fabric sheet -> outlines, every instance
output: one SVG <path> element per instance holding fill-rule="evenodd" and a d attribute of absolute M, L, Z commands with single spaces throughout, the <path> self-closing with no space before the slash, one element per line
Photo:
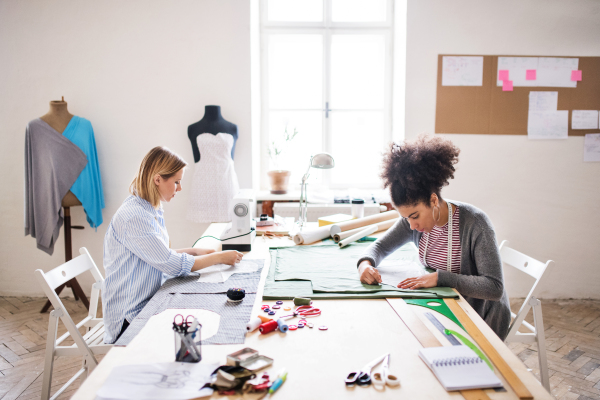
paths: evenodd
<path fill-rule="evenodd" d="M 70 190 L 77 198 L 81 202 L 87 217 L 87 221 L 92 228 L 96 228 L 103 223 L 102 210 L 105 206 L 100 171 L 93 129 L 90 121 L 74 115 L 62 134 L 78 147 L 87 157 L 88 163 L 72 186 Z"/>
<path fill-rule="evenodd" d="M 261 274 L 265 261 L 261 259 L 243 260 L 257 265 L 256 272 L 235 274 L 223 283 L 203 282 L 198 282 L 198 273 L 193 273 L 188 276 L 173 278 L 166 281 L 138 315 L 119 339 L 114 345 L 127 345 L 134 339 L 152 316 L 158 314 L 167 309 L 179 308 L 184 309 L 203 309 L 215 312 L 221 316 L 220 324 L 217 334 L 201 343 L 206 344 L 243 344 L 245 339 L 246 327 L 247 322 L 250 318 L 252 309 L 255 301 Z M 242 302 L 237 303 L 227 302 L 226 290 L 233 287 L 243 288 L 246 292 L 246 296 Z"/>
<path fill-rule="evenodd" d="M 85 154 L 74 144 L 38 117 L 27 125 L 25 139 L 25 183 L 24 220 L 25 235 L 30 235 L 36 239 L 38 249 L 42 250 L 51 255 L 63 221 L 61 204 L 62 200 L 86 166 L 88 162 Z"/>
<path fill-rule="evenodd" d="M 337 245 L 300 246 L 271 249 L 271 265 L 265 286 L 263 299 L 291 299 L 295 297 L 325 298 L 329 299 L 340 298 L 374 298 L 397 297 L 421 297 L 426 298 L 457 297 L 456 293 L 450 288 L 439 287 L 435 288 L 412 290 L 400 289 L 391 284 L 373 285 L 361 284 L 356 268 L 356 263 L 368 244 L 360 244 L 356 243 L 340 249 Z M 409 245 L 401 248 L 387 258 L 389 263 L 397 262 L 399 266 L 403 264 L 414 268 L 414 263 L 418 263 L 417 253 L 413 246 Z"/>

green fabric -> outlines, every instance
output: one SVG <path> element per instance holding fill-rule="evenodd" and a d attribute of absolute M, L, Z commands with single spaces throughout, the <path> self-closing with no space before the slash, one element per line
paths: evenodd
<path fill-rule="evenodd" d="M 435 300 L 429 299 L 406 299 L 405 302 L 409 304 L 421 306 L 437 312 L 445 316 L 451 320 L 464 330 L 464 328 L 447 305 L 442 301 Z M 427 303 L 434 302 L 440 304 L 436 306 L 432 306 Z"/>
<path fill-rule="evenodd" d="M 346 298 L 372 298 L 403 297 L 430 298 L 459 297 L 451 288 L 434 288 L 414 290 L 400 289 L 390 285 L 367 285 L 360 282 L 356 268 L 356 262 L 369 244 L 353 244 L 341 249 L 336 245 L 300 246 L 276 248 L 271 248 L 271 264 L 263 295 L 263 299 L 291 299 L 295 297 L 306 297 L 327 299 Z M 418 255 L 412 246 L 404 246 L 392 254 L 387 258 L 393 260 L 417 260 Z"/>

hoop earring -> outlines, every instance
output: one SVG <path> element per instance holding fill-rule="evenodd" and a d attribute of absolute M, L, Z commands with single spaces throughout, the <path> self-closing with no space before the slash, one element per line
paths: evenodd
<path fill-rule="evenodd" d="M 434 206 L 432 210 L 432 216 L 435 222 L 439 222 L 440 218 L 441 218 L 441 214 L 440 210 L 438 206 Z M 435 211 L 436 207 L 438 211 L 438 216 L 436 220 L 435 215 Z"/>

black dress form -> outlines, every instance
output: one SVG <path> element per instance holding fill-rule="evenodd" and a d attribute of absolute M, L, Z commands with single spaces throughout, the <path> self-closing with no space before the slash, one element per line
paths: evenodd
<path fill-rule="evenodd" d="M 200 153 L 198 147 L 196 138 L 201 134 L 208 133 L 215 135 L 219 133 L 227 133 L 232 135 L 234 140 L 231 152 L 231 156 L 233 160 L 238 134 L 238 130 L 237 125 L 227 121 L 221 116 L 220 106 L 214 105 L 207 105 L 205 108 L 205 113 L 202 119 L 188 127 L 188 136 L 192 145 L 194 160 L 197 164 L 200 160 Z"/>

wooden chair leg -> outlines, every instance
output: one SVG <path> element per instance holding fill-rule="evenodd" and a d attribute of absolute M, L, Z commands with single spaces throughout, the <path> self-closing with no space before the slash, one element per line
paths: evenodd
<path fill-rule="evenodd" d="M 532 305 L 534 321 L 534 325 L 536 333 L 536 340 L 538 347 L 538 357 L 540 372 L 541 382 L 544 388 L 550 393 L 549 375 L 548 370 L 546 350 L 545 339 L 545 333 L 543 321 L 541 303 L 539 299 L 532 297 L 530 303 Z"/>
<path fill-rule="evenodd" d="M 48 400 L 50 397 L 50 393 L 52 380 L 53 366 L 57 332 L 58 322 L 59 318 L 62 313 L 62 310 L 53 310 L 50 314 L 45 355 L 45 362 L 43 374 L 42 393 L 41 400 Z"/>

